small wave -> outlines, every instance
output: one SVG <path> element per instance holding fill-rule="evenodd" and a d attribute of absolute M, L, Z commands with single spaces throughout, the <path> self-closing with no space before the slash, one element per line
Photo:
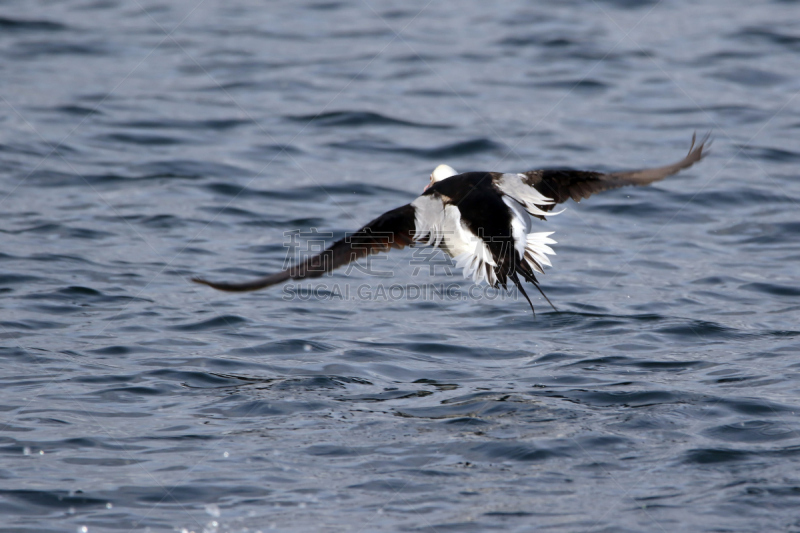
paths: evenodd
<path fill-rule="evenodd" d="M 29 60 L 38 59 L 43 56 L 106 56 L 110 53 L 105 42 L 85 43 L 71 43 L 60 41 L 40 41 L 36 42 L 28 42 L 18 43 L 7 55 L 23 60 Z"/>
<path fill-rule="evenodd" d="M 679 372 L 691 369 L 700 369 L 709 366 L 714 366 L 710 363 L 699 361 L 664 361 L 652 360 L 623 356 L 607 356 L 607 357 L 584 359 L 567 364 L 570 366 L 575 366 L 584 368 L 588 366 L 593 368 L 595 365 L 606 366 L 627 366 L 639 368 L 651 371 Z M 628 351 L 632 348 L 616 345 L 615 349 Z M 640 349 L 644 351 L 652 350 L 652 346 L 646 345 L 642 345 Z"/>
<path fill-rule="evenodd" d="M 0 286 L 14 285 L 25 284 L 29 284 L 33 282 L 43 281 L 45 279 L 39 277 L 28 275 L 22 274 L 18 274 L 2 273 L 0 276 Z"/>
<path fill-rule="evenodd" d="M 328 34 L 329 37 L 335 39 L 353 39 L 370 38 L 377 39 L 389 37 L 393 37 L 395 35 L 390 28 L 375 28 L 377 29 L 358 30 L 333 31 Z"/>
<path fill-rule="evenodd" d="M 771 87 L 787 80 L 783 75 L 761 69 L 741 67 L 730 69 L 720 71 L 712 75 L 717 78 L 733 82 L 750 87 Z"/>
<path fill-rule="evenodd" d="M 88 181 L 91 185 L 95 180 L 83 175 L 75 174 L 52 170 L 37 170 L 29 174 L 25 182 L 26 185 L 31 185 L 37 187 L 53 187 L 76 186 L 86 186 Z"/>
<path fill-rule="evenodd" d="M 496 43 L 502 46 L 522 47 L 531 46 L 538 46 L 550 48 L 557 48 L 571 46 L 578 43 L 571 39 L 559 36 L 549 36 L 533 34 L 532 35 L 522 36 L 517 35 L 501 39 Z"/>
<path fill-rule="evenodd" d="M 252 120 L 246 119 L 217 119 L 195 120 L 159 119 L 161 120 L 141 120 L 117 122 L 110 124 L 119 127 L 139 129 L 168 129 L 191 130 L 207 130 L 224 131 L 236 128 L 245 125 L 252 124 Z"/>
<path fill-rule="evenodd" d="M 38 187 L 59 187 L 112 185 L 130 183 L 138 183 L 142 181 L 166 179 L 198 179 L 214 177 L 247 176 L 248 172 L 242 168 L 228 165 L 204 161 L 172 160 L 151 162 L 132 166 L 130 174 L 81 174 L 50 170 L 38 170 L 30 174 L 24 183 Z"/>
<path fill-rule="evenodd" d="M 87 351 L 88 353 L 92 353 L 100 355 L 119 356 L 137 353 L 152 353 L 153 349 L 146 349 L 141 347 L 135 346 L 114 345 Z M 127 378 L 123 378 L 124 381 L 127 381 Z"/>
<path fill-rule="evenodd" d="M 257 218 L 261 216 L 260 214 L 247 210 L 236 207 L 226 206 L 219 207 L 213 206 L 206 206 L 198 208 L 199 210 L 213 214 L 215 216 L 228 216 L 240 218 Z"/>
<path fill-rule="evenodd" d="M 173 485 L 167 486 L 154 480 L 154 485 L 139 484 L 132 487 L 124 486 L 117 489 L 116 493 L 127 501 L 134 501 L 146 503 L 148 507 L 164 505 L 164 501 L 174 504 L 179 504 L 179 508 L 185 508 L 183 504 L 196 503 L 209 503 L 219 501 L 219 493 L 199 484 Z M 224 486 L 226 497 L 240 501 L 257 501 L 270 494 L 272 490 L 258 486 L 249 486 L 240 481 Z M 171 527 L 166 528 L 161 526 L 162 522 L 152 522 L 160 529 L 174 529 Z M 179 451 L 184 452 L 192 449 L 185 445 Z"/>
<path fill-rule="evenodd" d="M 284 355 L 310 353 L 328 353 L 334 351 L 335 347 L 331 345 L 319 342 L 299 339 L 288 340 L 271 342 L 245 348 L 240 348 L 229 351 L 233 355 L 245 355 L 249 356 L 260 355 Z"/>
<path fill-rule="evenodd" d="M 99 139 L 105 141 L 118 143 L 133 144 L 143 146 L 167 146 L 181 144 L 185 144 L 186 141 L 172 136 L 158 135 L 149 135 L 122 133 L 114 133 L 100 136 Z"/>
<path fill-rule="evenodd" d="M 146 217 L 140 216 L 124 217 L 125 219 L 130 221 L 135 220 L 147 227 L 159 229 L 164 229 L 184 227 L 187 223 L 184 219 L 171 215 L 155 215 Z"/>
<path fill-rule="evenodd" d="M 242 167 L 210 161 L 174 159 L 176 160 L 153 161 L 131 167 L 136 176 L 132 179 L 159 179 L 164 178 L 197 179 L 209 177 L 224 177 L 229 178 L 233 176 L 247 176 L 251 174 Z"/>
<path fill-rule="evenodd" d="M 504 402 L 501 395 L 500 399 L 490 400 L 477 400 L 454 404 L 444 404 L 427 407 L 410 407 L 396 410 L 396 415 L 407 418 L 420 418 L 436 420 L 442 419 L 467 418 L 482 420 L 519 412 L 521 407 L 514 402 Z"/>
<path fill-rule="evenodd" d="M 252 379 L 247 380 L 234 376 L 208 372 L 182 370 L 162 369 L 146 373 L 149 376 L 166 380 L 179 382 L 184 386 L 191 388 L 219 388 L 239 386 L 246 383 L 253 383 Z"/>
<path fill-rule="evenodd" d="M 745 337 L 745 334 L 738 330 L 733 328 L 727 327 L 721 324 L 709 321 L 685 319 L 680 323 L 657 328 L 654 330 L 660 333 L 680 337 L 689 342 L 710 341 L 708 340 L 740 339 Z"/>
<path fill-rule="evenodd" d="M 269 387 L 274 390 L 285 391 L 299 390 L 308 391 L 328 389 L 343 389 L 348 384 L 355 383 L 361 385 L 371 384 L 367 381 L 360 378 L 353 378 L 342 376 L 315 375 L 306 377 L 277 380 Z"/>
<path fill-rule="evenodd" d="M 483 426 L 491 426 L 492 422 L 483 420 L 482 419 L 468 416 L 464 416 L 466 417 L 461 417 L 449 419 L 444 422 L 448 425 L 463 427 L 461 429 L 476 428 Z"/>
<path fill-rule="evenodd" d="M 248 322 L 248 320 L 242 317 L 234 315 L 222 315 L 202 321 L 185 324 L 170 326 L 166 328 L 175 331 L 183 331 L 187 332 L 192 331 L 204 331 L 225 328 L 231 328 L 238 325 L 243 324 Z"/>
<path fill-rule="evenodd" d="M 343 142 L 329 143 L 329 147 L 367 153 L 384 152 L 410 155 L 424 159 L 431 159 L 440 160 L 461 157 L 480 153 L 495 152 L 503 149 L 503 145 L 485 138 L 471 140 L 449 144 L 432 148 L 415 148 L 399 146 L 387 141 L 356 140 Z"/>
<path fill-rule="evenodd" d="M 740 242 L 744 244 L 756 244 L 762 246 L 766 244 L 796 243 L 800 232 L 800 222 L 785 222 L 787 223 L 764 224 L 756 223 L 742 224 L 738 224 L 724 231 L 717 231 L 721 235 L 738 235 L 744 237 Z M 792 199 L 786 198 L 787 202 Z"/>
<path fill-rule="evenodd" d="M 68 144 L 64 142 L 54 144 L 46 141 L 20 142 L 11 141 L 4 144 L 0 144 L 0 152 L 5 152 L 10 154 L 29 155 L 44 157 L 51 155 L 56 155 L 65 156 L 78 152 Z"/>
<path fill-rule="evenodd" d="M 638 9 L 656 5 L 658 4 L 660 0 L 597 0 L 602 3 L 608 4 L 614 7 L 624 9 Z"/>
<path fill-rule="evenodd" d="M 376 393 L 369 393 L 365 394 L 338 398 L 339 400 L 349 402 L 353 401 L 362 402 L 379 402 L 402 399 L 430 396 L 433 392 L 422 390 L 392 390 Z"/>
<path fill-rule="evenodd" d="M 50 292 L 42 293 L 35 293 L 24 295 L 22 298 L 29 300 L 49 301 L 58 302 L 66 302 L 84 305 L 111 304 L 112 303 L 127 303 L 135 301 L 142 302 L 151 302 L 153 300 L 125 295 L 109 295 L 88 287 L 76 286 L 72 286 Z"/>
<path fill-rule="evenodd" d="M 173 394 L 176 390 L 176 386 L 161 383 L 153 386 L 138 385 L 134 386 L 118 387 L 94 391 L 90 394 L 101 398 L 105 401 L 126 403 L 133 402 L 144 402 L 147 397 Z"/>
<path fill-rule="evenodd" d="M 83 257 L 72 255 L 48 253 L 34 253 L 27 257 L 27 260 L 43 262 L 54 262 L 77 263 L 87 265 L 97 265 L 97 264 Z"/>
<path fill-rule="evenodd" d="M 24 234 L 28 233 L 39 234 L 51 234 L 60 236 L 62 238 L 89 239 L 96 240 L 103 239 L 115 236 L 115 234 L 104 231 L 85 228 L 73 227 L 55 223 L 46 223 L 17 230 L 0 230 L 0 233 L 15 234 Z"/>
<path fill-rule="evenodd" d="M 442 57 L 434 54 L 413 52 L 408 54 L 400 54 L 389 59 L 390 62 L 403 64 L 414 63 L 430 64 L 442 61 Z"/>
<path fill-rule="evenodd" d="M 786 426 L 784 423 L 761 420 L 750 420 L 745 422 L 740 422 L 718 426 L 704 430 L 703 434 L 711 438 L 731 442 L 744 442 L 757 443 L 778 441 L 788 439 L 798 438 L 796 430 Z"/>
<path fill-rule="evenodd" d="M 83 106 L 77 105 L 65 105 L 63 106 L 56 106 L 53 110 L 60 113 L 67 114 L 73 116 L 86 117 L 92 115 L 96 115 L 100 116 L 104 114 L 96 108 L 91 108 Z"/>
<path fill-rule="evenodd" d="M 677 193 L 667 193 L 671 204 L 684 205 L 691 204 L 713 209 L 715 208 L 726 211 L 731 207 L 751 207 L 755 205 L 773 205 L 789 203 L 793 204 L 798 201 L 787 194 L 776 194 L 771 190 L 748 187 L 729 188 L 695 192 Z"/>
<path fill-rule="evenodd" d="M 448 129 L 450 126 L 438 124 L 427 124 L 392 118 L 375 112 L 347 111 L 337 111 L 317 114 L 299 115 L 287 115 L 285 118 L 292 121 L 304 123 L 311 123 L 317 126 L 326 127 L 355 127 L 375 125 L 390 125 L 437 129 Z"/>
<path fill-rule="evenodd" d="M 415 493 L 436 491 L 436 486 L 429 484 L 420 484 L 412 483 L 405 479 L 378 479 L 348 486 L 347 489 L 359 489 L 370 493 L 379 492 L 387 492 L 394 496 L 395 495 L 405 493 Z"/>
<path fill-rule="evenodd" d="M 414 343 L 371 343 L 371 345 L 377 346 L 383 349 L 398 349 L 404 352 L 408 352 L 426 355 L 439 356 L 455 355 L 455 356 L 475 359 L 498 360 L 526 358 L 531 356 L 530 352 L 515 350 L 505 350 L 493 347 L 493 348 L 470 347 L 458 344 L 426 342 L 428 343 L 416 342 Z"/>
<path fill-rule="evenodd" d="M 601 81 L 590 79 L 579 79 L 577 80 L 564 80 L 545 82 L 537 82 L 531 85 L 539 88 L 546 89 L 570 90 L 583 91 L 592 91 L 605 90 L 609 88 L 609 85 Z"/>
<path fill-rule="evenodd" d="M 782 149 L 766 147 L 758 147 L 747 145 L 738 145 L 737 147 L 746 155 L 754 158 L 772 162 L 785 163 L 796 163 L 800 162 L 800 152 L 793 151 Z"/>
<path fill-rule="evenodd" d="M 741 450 L 714 448 L 705 448 L 687 451 L 684 462 L 694 464 L 699 464 L 703 465 L 708 464 L 726 463 L 742 461 L 751 457 L 753 452 Z"/>
<path fill-rule="evenodd" d="M 359 457 L 371 452 L 372 449 L 368 450 L 362 447 L 319 444 L 320 445 L 310 445 L 305 451 L 308 455 L 328 457 L 350 457 L 354 456 Z"/>
<path fill-rule="evenodd" d="M 755 283 L 751 283 L 745 284 L 740 287 L 743 290 L 757 292 L 774 296 L 778 296 L 794 298 L 800 296 L 800 288 L 792 286 L 788 286 L 771 283 L 765 283 L 757 282 Z"/>
<path fill-rule="evenodd" d="M 723 448 L 704 448 L 689 450 L 686 454 L 684 461 L 688 463 L 703 464 L 708 464 L 737 462 L 752 459 L 757 459 L 762 461 L 768 458 L 793 458 L 800 454 L 800 447 L 796 446 L 768 450 L 760 449 L 755 450 Z"/>
<path fill-rule="evenodd" d="M 67 327 L 67 325 L 63 323 L 39 320 L 17 320 L 13 321 L 0 321 L 0 328 L 8 330 L 17 330 L 38 331 L 50 329 L 61 329 Z"/>
<path fill-rule="evenodd" d="M 750 106 L 740 105 L 713 105 L 711 106 L 680 106 L 668 107 L 648 108 L 647 111 L 654 114 L 676 115 L 691 114 L 701 114 L 704 112 L 716 112 L 728 116 L 751 111 L 756 111 L 756 109 Z"/>
<path fill-rule="evenodd" d="M 14 19 L 6 17 L 0 17 L 0 29 L 4 30 L 13 31 L 63 31 L 67 29 L 67 26 L 63 24 L 47 20 Z"/>
<path fill-rule="evenodd" d="M 299 155 L 304 153 L 303 150 L 292 145 L 284 144 L 268 144 L 264 145 L 257 145 L 252 147 L 248 152 L 251 153 L 255 156 L 270 156 L 274 157 L 278 155 L 286 154 L 291 155 Z"/>
<path fill-rule="evenodd" d="M 134 465 L 146 462 L 148 461 L 143 459 L 119 458 L 68 458 L 61 459 L 63 463 L 92 467 L 118 467 Z"/>
<path fill-rule="evenodd" d="M 228 196 L 247 198 L 259 197 L 310 202 L 317 201 L 339 196 L 387 196 L 387 194 L 411 197 L 410 193 L 387 187 L 356 182 L 351 183 L 326 186 L 315 186 L 301 187 L 285 190 L 260 190 L 228 183 L 217 183 L 206 184 L 205 188 L 213 193 Z"/>
<path fill-rule="evenodd" d="M 346 5 L 344 2 L 328 1 L 330 2 L 313 2 L 305 5 L 306 8 L 317 11 L 333 11 L 337 10 Z"/>
<path fill-rule="evenodd" d="M 685 393 L 658 390 L 640 391 L 615 391 L 569 390 L 556 393 L 545 391 L 533 391 L 529 394 L 536 396 L 555 396 L 576 403 L 597 407 L 612 407 L 616 406 L 627 407 L 638 407 L 691 402 L 692 396 Z"/>
<path fill-rule="evenodd" d="M 724 407 L 733 412 L 750 416 L 768 417 L 773 416 L 783 416 L 788 413 L 796 412 L 798 408 L 780 404 L 768 400 L 757 398 L 726 398 L 707 398 L 705 401 L 708 405 Z"/>
<path fill-rule="evenodd" d="M 242 226 L 253 227 L 263 227 L 291 229 L 304 228 L 321 228 L 325 226 L 327 222 L 324 218 L 297 218 L 287 219 L 265 218 L 261 217 L 256 220 L 248 220 L 241 223 Z M 271 246 L 265 247 L 260 245 L 255 247 L 248 247 L 247 250 L 256 253 L 271 253 L 277 250 Z M 212 208 L 209 212 L 216 212 Z"/>
<path fill-rule="evenodd" d="M 212 407 L 199 410 L 204 413 L 215 414 L 228 418 L 248 417 L 279 416 L 319 410 L 332 407 L 330 403 L 324 402 L 300 401 L 286 401 L 278 400 L 274 401 L 260 400 L 242 401 L 242 397 L 236 395 L 218 403 L 219 407 Z"/>
<path fill-rule="evenodd" d="M 16 501 L 35 506 L 39 508 L 52 509 L 59 509 L 63 512 L 72 509 L 74 513 L 74 509 L 84 510 L 105 508 L 107 500 L 88 496 L 82 494 L 65 491 L 53 491 L 26 489 L 19 489 L 15 490 L 0 490 L 0 494 L 4 500 L 13 502 Z"/>
<path fill-rule="evenodd" d="M 519 462 L 537 462 L 546 460 L 557 457 L 562 457 L 570 455 L 562 449 L 543 448 L 530 444 L 521 443 L 517 444 L 507 443 L 486 443 L 469 448 L 468 453 L 470 456 L 477 455 L 484 460 L 503 460 Z"/>
<path fill-rule="evenodd" d="M 748 27 L 730 35 L 735 39 L 741 39 L 753 42 L 760 42 L 777 45 L 794 50 L 800 48 L 800 36 L 781 33 L 770 29 L 758 27 Z"/>

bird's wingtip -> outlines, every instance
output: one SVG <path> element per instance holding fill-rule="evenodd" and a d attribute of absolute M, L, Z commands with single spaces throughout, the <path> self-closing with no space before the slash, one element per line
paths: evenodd
<path fill-rule="evenodd" d="M 713 141 L 712 135 L 712 131 L 710 130 L 704 134 L 699 143 L 696 142 L 697 138 L 697 130 L 693 134 L 692 139 L 689 151 L 689 154 L 696 153 L 701 157 L 707 155 L 709 149 Z"/>

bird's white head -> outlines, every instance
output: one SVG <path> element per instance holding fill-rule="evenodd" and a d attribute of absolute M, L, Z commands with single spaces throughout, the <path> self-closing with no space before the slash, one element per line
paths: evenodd
<path fill-rule="evenodd" d="M 453 168 L 445 164 L 441 164 L 434 169 L 430 176 L 430 183 L 425 187 L 425 191 L 426 190 L 435 183 L 437 182 L 458 174 L 458 172 Z"/>

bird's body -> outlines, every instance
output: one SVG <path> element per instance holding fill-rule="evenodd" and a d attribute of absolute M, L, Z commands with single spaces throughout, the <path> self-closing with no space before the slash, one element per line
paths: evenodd
<path fill-rule="evenodd" d="M 674 164 L 663 167 L 608 174 L 573 170 L 538 170 L 517 174 L 486 172 L 471 172 L 460 174 L 447 165 L 440 165 L 431 176 L 431 182 L 422 195 L 410 203 L 387 212 L 347 237 L 336 242 L 321 254 L 275 274 L 244 283 L 216 283 L 197 278 L 192 280 L 224 291 L 249 291 L 263 288 L 289 280 L 317 277 L 369 254 L 407 246 L 415 242 L 439 247 L 456 260 L 456 265 L 463 268 L 465 277 L 497 287 L 506 287 L 510 279 L 530 303 L 519 277 L 533 284 L 541 291 L 534 273 L 543 273 L 543 265 L 550 265 L 547 255 L 555 253 L 548 245 L 556 242 L 549 238 L 550 233 L 532 232 L 531 216 L 544 220 L 555 205 L 570 199 L 578 201 L 594 193 L 627 185 L 646 185 L 689 167 L 702 158 L 707 137 L 695 148 L 693 138 L 689 153 L 684 159 Z"/>

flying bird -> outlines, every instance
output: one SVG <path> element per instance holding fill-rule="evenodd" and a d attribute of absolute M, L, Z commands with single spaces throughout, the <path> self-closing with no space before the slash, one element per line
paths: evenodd
<path fill-rule="evenodd" d="M 321 253 L 282 271 L 257 279 L 238 283 L 209 281 L 198 277 L 191 280 L 219 290 L 237 292 L 259 290 L 285 281 L 319 277 L 370 254 L 388 251 L 419 243 L 441 248 L 463 269 L 464 277 L 506 289 L 510 279 L 534 310 L 520 280 L 531 282 L 552 307 L 551 301 L 543 293 L 535 274 L 544 272 L 543 267 L 552 265 L 546 255 L 553 255 L 551 232 L 533 232 L 531 216 L 544 221 L 556 205 L 571 199 L 577 202 L 595 193 L 630 185 L 647 185 L 690 167 L 704 156 L 703 151 L 708 144 L 708 134 L 696 147 L 694 134 L 688 155 L 678 162 L 662 167 L 610 173 L 572 170 L 536 170 L 520 173 L 470 172 L 460 174 L 448 165 L 439 165 L 430 176 L 430 182 L 419 197 L 410 203 L 391 210 L 373 220 L 354 233 L 334 243 Z"/>

